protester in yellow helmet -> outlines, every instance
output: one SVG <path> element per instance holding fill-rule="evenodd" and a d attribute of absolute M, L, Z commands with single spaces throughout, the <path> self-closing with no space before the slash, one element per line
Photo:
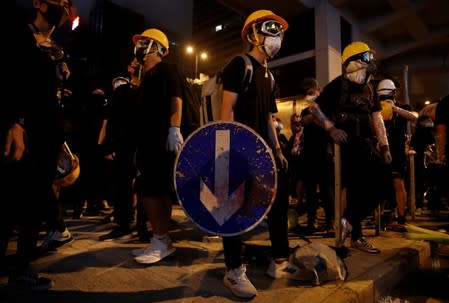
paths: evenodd
<path fill-rule="evenodd" d="M 288 225 L 288 193 L 282 185 L 286 185 L 285 173 L 288 164 L 282 152 L 271 115 L 277 112 L 277 108 L 272 89 L 274 79 L 268 68 L 267 61 L 275 56 L 280 49 L 284 34 L 288 27 L 288 23 L 283 18 L 268 10 L 257 10 L 248 16 L 241 31 L 241 38 L 250 45 L 250 51 L 245 54 L 251 62 L 253 69 L 253 76 L 246 90 L 241 83 L 246 68 L 245 57 L 237 56 L 223 69 L 223 97 L 221 111 L 221 120 L 240 122 L 252 128 L 270 145 L 277 159 L 276 163 L 279 168 L 277 196 L 268 215 L 269 230 L 272 247 L 272 261 L 267 271 L 272 278 L 297 278 L 298 268 L 288 261 L 289 256 Z M 257 296 L 257 290 L 246 275 L 246 267 L 242 264 L 241 257 L 242 243 L 239 236 L 223 236 L 223 242 L 226 270 L 223 282 L 236 297 L 249 298 Z"/>
<path fill-rule="evenodd" d="M 364 42 L 360 41 L 355 41 L 346 46 L 342 53 L 342 62 L 343 74 L 326 85 L 320 95 L 310 106 L 316 122 L 327 131 L 335 143 L 341 146 L 342 174 L 342 192 L 346 193 L 346 199 L 347 205 L 341 223 L 341 232 L 338 246 L 343 246 L 346 239 L 351 232 L 351 247 L 369 253 L 379 253 L 380 251 L 363 237 L 361 223 L 364 218 L 372 213 L 383 199 L 390 184 L 388 176 L 390 175 L 387 166 L 392 161 L 384 123 L 381 114 L 381 106 L 370 81 L 375 70 L 374 57 L 375 51 Z"/>
<path fill-rule="evenodd" d="M 160 29 L 150 28 L 132 38 L 134 45 L 134 53 L 136 58 L 142 66 L 142 77 L 137 95 L 137 106 L 135 115 L 137 136 L 136 163 L 137 172 L 136 190 L 141 199 L 144 209 L 153 231 L 153 237 L 148 247 L 132 251 L 136 262 L 146 264 L 156 263 L 174 253 L 175 249 L 168 233 L 170 225 L 173 191 L 173 180 L 172 175 L 175 158 L 183 143 L 183 137 L 180 131 L 182 107 L 182 91 L 181 76 L 175 65 L 163 61 L 169 51 L 169 41 L 167 37 Z"/>

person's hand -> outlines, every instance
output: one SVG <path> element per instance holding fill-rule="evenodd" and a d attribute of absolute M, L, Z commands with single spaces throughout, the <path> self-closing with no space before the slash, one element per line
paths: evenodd
<path fill-rule="evenodd" d="M 65 62 L 61 62 L 57 64 L 56 71 L 57 77 L 59 81 L 63 81 L 69 78 L 71 74 L 68 66 Z"/>
<path fill-rule="evenodd" d="M 328 130 L 329 134 L 335 143 L 341 145 L 341 144 L 346 142 L 347 140 L 347 133 L 344 131 L 340 129 L 338 129 L 334 126 L 333 126 Z"/>
<path fill-rule="evenodd" d="M 115 159 L 115 152 L 111 152 L 111 153 L 105 155 L 104 158 L 107 160 L 111 161 Z"/>
<path fill-rule="evenodd" d="M 13 161 L 17 161 L 21 160 L 26 148 L 25 143 L 25 130 L 20 124 L 16 123 L 8 130 L 4 151 L 4 156 L 8 158 Z"/>
<path fill-rule="evenodd" d="M 167 149 L 168 150 L 177 154 L 179 152 L 184 141 L 179 127 L 170 127 L 169 130 L 166 147 Z"/>
<path fill-rule="evenodd" d="M 278 159 L 281 165 L 281 168 L 285 171 L 289 170 L 288 169 L 288 161 L 284 156 L 281 149 L 280 148 L 276 148 L 275 151 L 275 155 Z"/>
<path fill-rule="evenodd" d="M 392 156 L 390 152 L 389 147 L 386 145 L 381 147 L 382 155 L 385 162 L 385 163 L 390 164 L 392 161 Z"/>

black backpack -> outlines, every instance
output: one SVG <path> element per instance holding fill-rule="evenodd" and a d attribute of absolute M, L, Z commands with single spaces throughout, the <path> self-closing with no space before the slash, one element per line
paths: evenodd
<path fill-rule="evenodd" d="M 211 78 L 203 83 L 201 91 L 201 113 L 202 124 L 206 124 L 210 122 L 219 120 L 220 113 L 223 93 L 222 71 L 219 71 Z M 237 55 L 242 58 L 245 63 L 245 71 L 242 79 L 240 79 L 246 93 L 252 80 L 253 74 L 253 65 L 250 58 L 248 54 L 243 54 Z M 274 89 L 275 82 L 272 73 L 268 71 L 272 81 L 272 89 Z"/>

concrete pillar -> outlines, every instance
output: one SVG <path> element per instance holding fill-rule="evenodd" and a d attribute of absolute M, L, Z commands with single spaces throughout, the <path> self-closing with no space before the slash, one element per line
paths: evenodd
<path fill-rule="evenodd" d="M 325 0 L 319 0 L 315 7 L 315 48 L 316 70 L 316 77 L 322 87 L 338 76 L 342 74 L 341 65 L 341 45 L 340 22 L 340 15 L 336 9 Z"/>

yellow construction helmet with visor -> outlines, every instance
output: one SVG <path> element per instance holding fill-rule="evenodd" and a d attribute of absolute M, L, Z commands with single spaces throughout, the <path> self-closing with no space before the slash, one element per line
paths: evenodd
<path fill-rule="evenodd" d="M 161 31 L 155 28 L 146 29 L 142 34 L 138 34 L 133 36 L 132 40 L 135 46 L 135 54 L 138 60 L 142 61 L 146 55 L 157 52 L 162 57 L 167 56 L 169 49 L 169 42 L 167 36 Z"/>
<path fill-rule="evenodd" d="M 243 40 L 247 41 L 247 37 L 250 30 L 254 24 L 257 24 L 257 30 L 262 34 L 268 36 L 278 36 L 283 34 L 288 28 L 288 23 L 286 20 L 269 10 L 257 10 L 248 16 L 245 22 L 241 32 L 241 36 Z"/>
<path fill-rule="evenodd" d="M 375 52 L 375 51 L 370 48 L 366 43 L 358 41 L 351 43 L 345 47 L 342 53 L 342 63 L 344 64 L 349 60 L 347 59 L 351 59 L 350 61 L 356 60 L 360 60 L 365 63 L 369 63 L 373 60 L 373 56 Z"/>

